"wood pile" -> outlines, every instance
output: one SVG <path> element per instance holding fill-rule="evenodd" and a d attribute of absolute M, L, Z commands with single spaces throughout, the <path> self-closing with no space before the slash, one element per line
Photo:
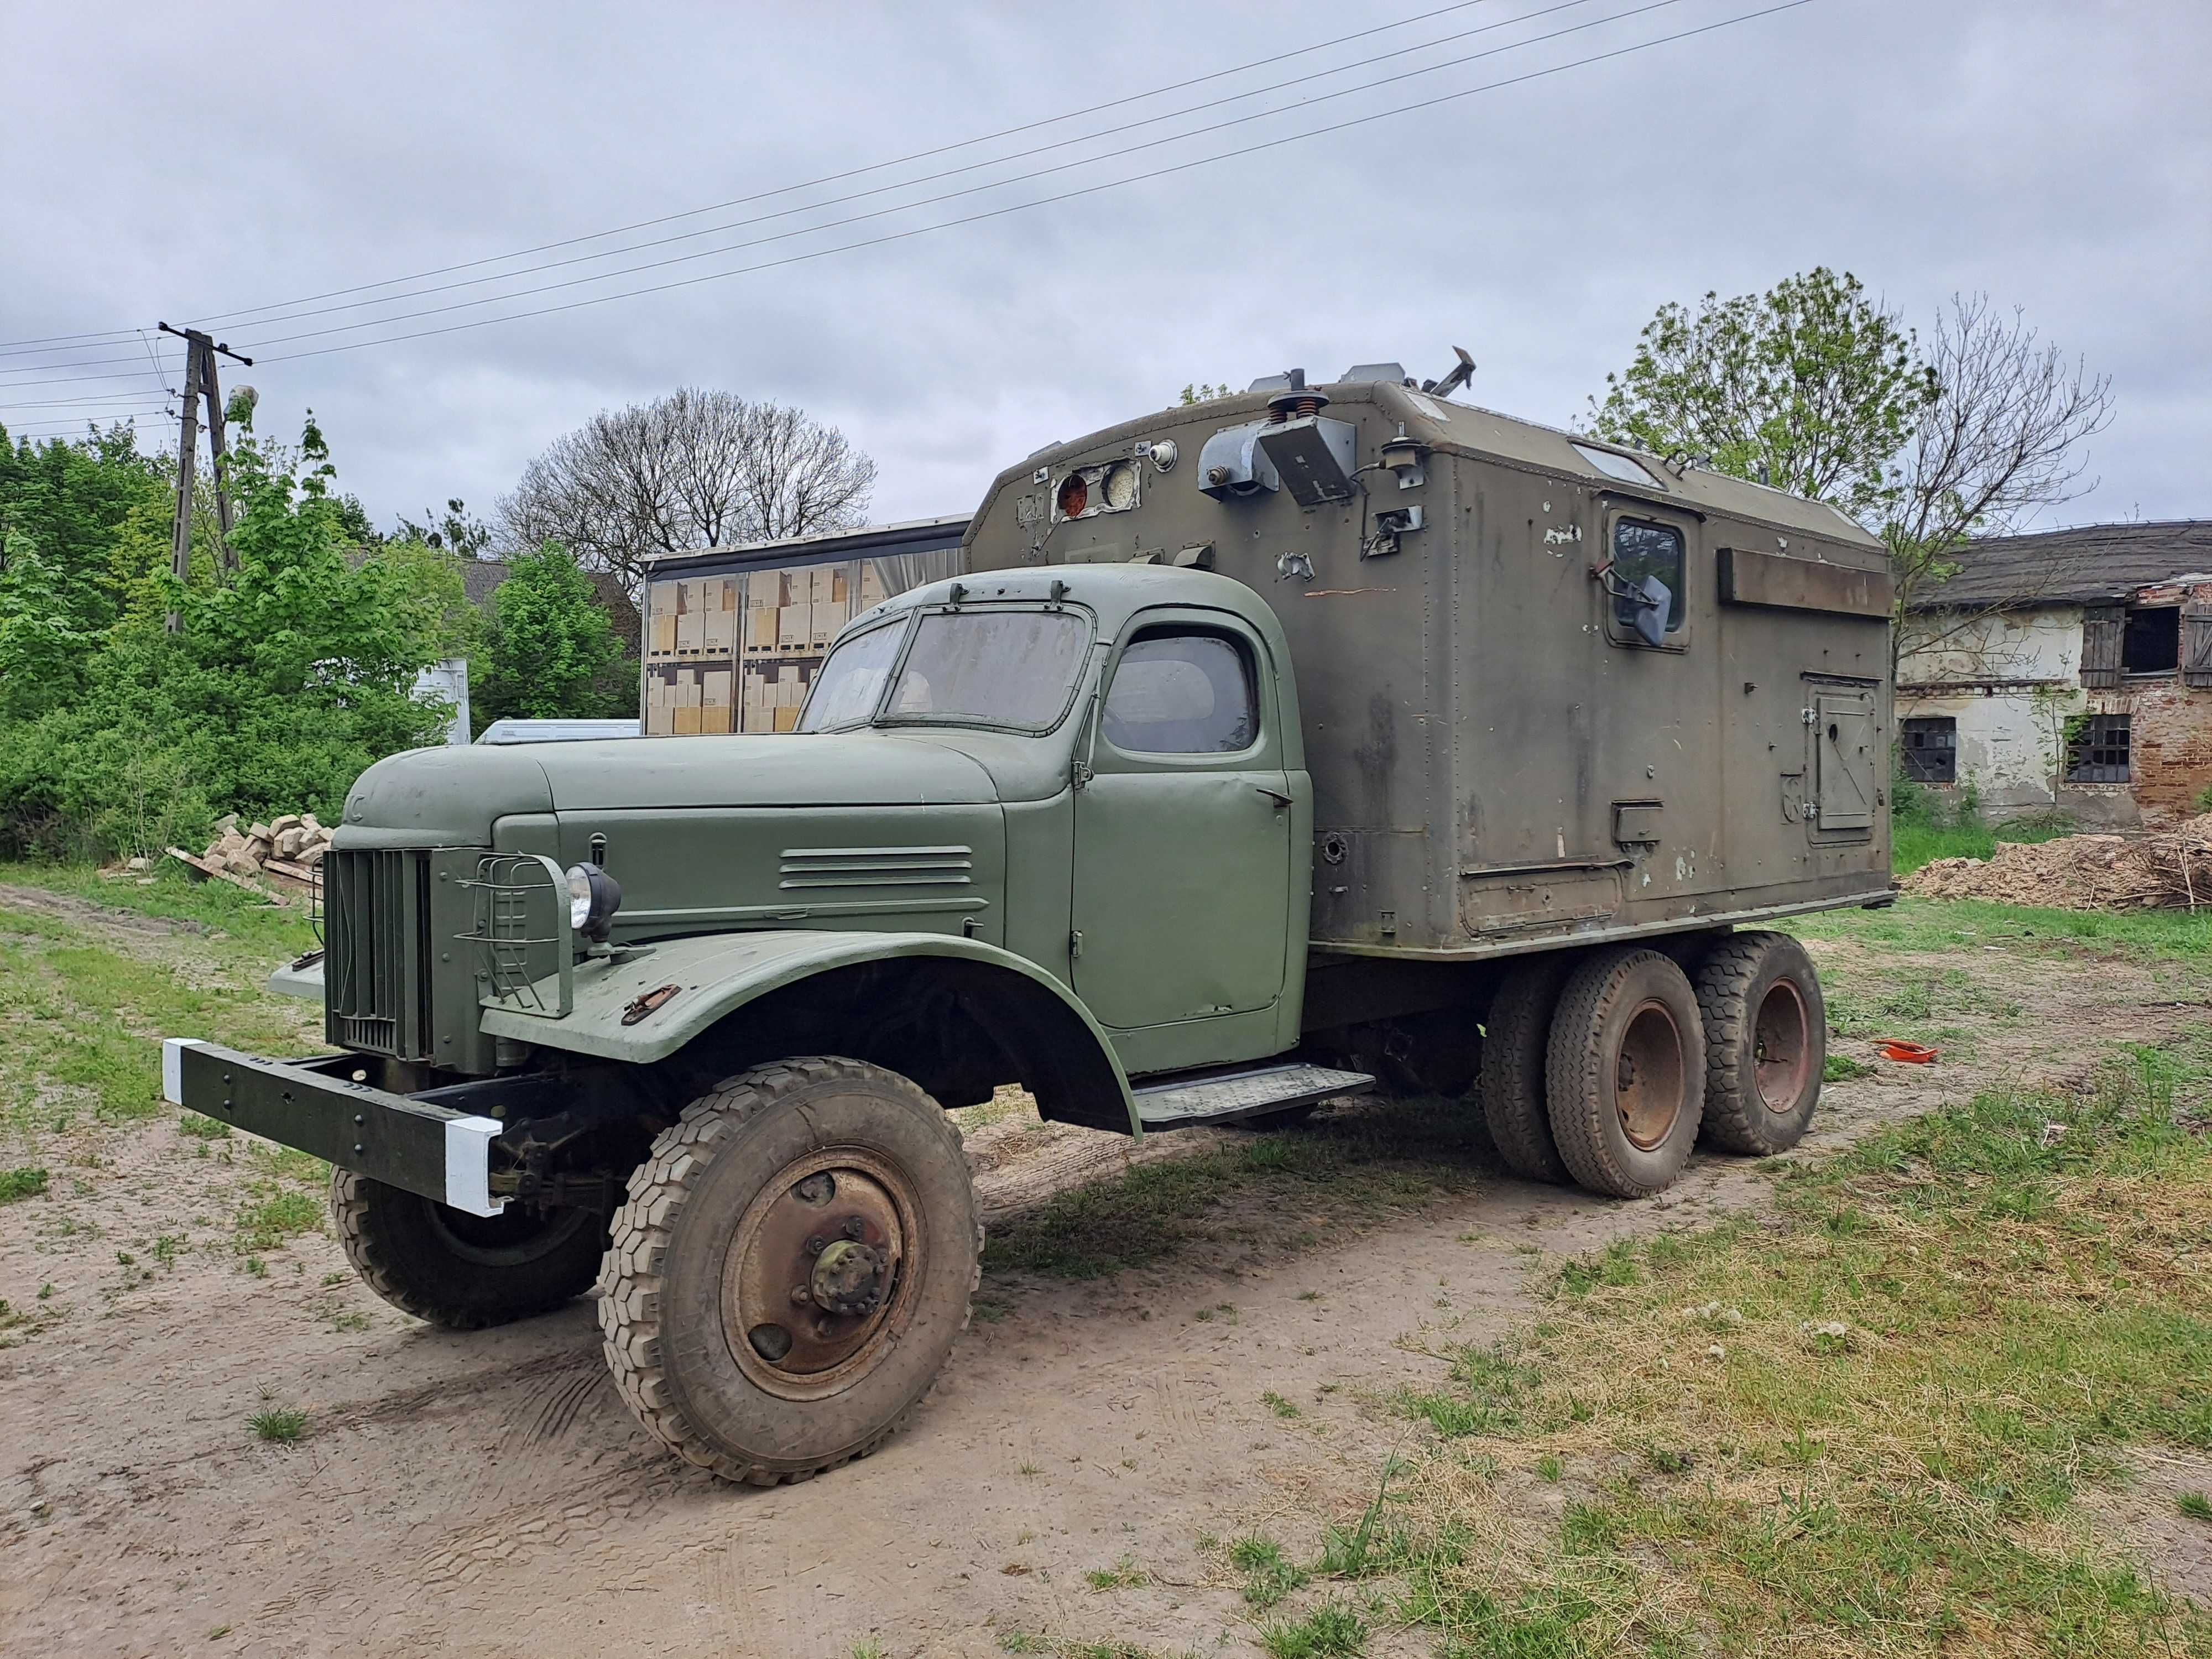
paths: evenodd
<path fill-rule="evenodd" d="M 286 892 L 313 895 L 319 891 L 319 867 L 329 849 L 333 833 L 311 813 L 283 815 L 267 823 L 256 822 L 241 828 L 236 813 L 218 822 L 216 836 L 200 855 L 170 847 L 168 854 L 202 873 L 264 895 L 273 886 L 280 900 Z"/>
<path fill-rule="evenodd" d="M 1905 890 L 1928 898 L 1968 899 L 2077 910 L 2148 908 L 2212 908 L 2212 812 L 2138 836 L 2076 835 L 2039 843 L 1998 842 L 1990 860 L 1958 858 L 1933 860 L 1904 881 Z"/>

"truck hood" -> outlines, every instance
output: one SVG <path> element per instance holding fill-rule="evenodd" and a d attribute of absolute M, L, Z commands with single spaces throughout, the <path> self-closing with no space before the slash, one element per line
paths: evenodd
<path fill-rule="evenodd" d="M 975 758 L 920 734 L 859 732 L 834 734 L 635 739 L 487 747 L 458 746 L 411 751 L 376 763 L 362 774 L 348 797 L 337 846 L 489 845 L 492 823 L 511 815 L 620 809 L 973 805 L 998 799 L 991 774 Z"/>

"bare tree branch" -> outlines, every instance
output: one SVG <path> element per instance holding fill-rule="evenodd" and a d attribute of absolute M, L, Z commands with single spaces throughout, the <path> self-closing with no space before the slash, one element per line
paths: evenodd
<path fill-rule="evenodd" d="M 1939 387 L 1897 461 L 1899 487 L 1881 533 L 1890 550 L 1899 601 L 1899 654 L 1929 649 L 1973 629 L 1979 618 L 2033 604 L 2056 583 L 2080 572 L 2051 567 L 2037 573 L 2029 590 L 1979 606 L 1930 614 L 1913 608 L 1940 596 L 1942 584 L 1960 568 L 1959 554 L 1974 538 L 2015 533 L 2036 514 L 2089 491 L 2081 447 L 2112 420 L 2111 382 L 2040 339 L 2020 313 L 1997 314 L 1985 295 L 1955 295 L 1938 320 L 1927 355 Z"/>
<path fill-rule="evenodd" d="M 548 540 L 561 543 L 586 566 L 616 570 L 635 588 L 643 581 L 647 561 L 653 555 L 854 527 L 863 521 L 875 476 L 875 465 L 841 433 L 788 406 L 747 401 L 726 392 L 681 388 L 665 398 L 596 416 L 582 428 L 559 439 L 526 466 L 514 492 L 500 501 L 500 530 L 507 546 L 534 549 Z"/>

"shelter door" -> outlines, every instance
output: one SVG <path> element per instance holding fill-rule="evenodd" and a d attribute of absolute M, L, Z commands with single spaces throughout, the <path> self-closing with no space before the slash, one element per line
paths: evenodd
<path fill-rule="evenodd" d="M 1072 947 L 1074 988 L 1104 1026 L 1126 1030 L 1264 1009 L 1281 995 L 1285 969 L 1294 798 L 1255 641 L 1238 629 L 1158 624 L 1135 635 L 1113 663 L 1090 744 L 1089 774 L 1076 793 Z"/>

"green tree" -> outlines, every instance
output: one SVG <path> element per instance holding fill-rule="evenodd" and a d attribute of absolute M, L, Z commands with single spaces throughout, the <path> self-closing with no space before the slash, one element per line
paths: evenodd
<path fill-rule="evenodd" d="M 2014 594 L 1992 605 L 1930 611 L 1915 605 L 1956 572 L 1972 538 L 2014 531 L 2081 492 L 2082 446 L 2110 421 L 2111 383 L 2040 338 L 2018 312 L 2000 314 L 1984 295 L 1955 295 L 1939 313 L 1925 343 L 1896 313 L 1869 301 L 1856 277 L 1820 269 L 1789 278 L 1766 294 L 1723 300 L 1709 293 L 1696 311 L 1665 305 L 1644 330 L 1634 360 L 1591 404 L 1595 434 L 1830 502 L 1886 542 L 1896 584 L 1899 620 L 1893 650 L 1925 649 L 1969 632 L 1990 613 L 2033 603 L 2041 583 L 2063 572 L 2030 573 Z"/>
<path fill-rule="evenodd" d="M 19 530 L 6 532 L 3 558 L 0 556 L 0 718 L 31 719 L 68 699 L 94 639 L 76 623 L 65 585 L 53 565 L 40 554 L 29 534 Z"/>
<path fill-rule="evenodd" d="M 16 532 L 27 535 L 61 585 L 74 628 L 95 633 L 117 621 L 125 600 L 109 565 L 114 536 L 134 514 L 167 520 L 173 486 L 170 465 L 138 452 L 133 429 L 118 422 L 76 440 L 11 440 L 0 428 L 0 539 Z"/>
<path fill-rule="evenodd" d="M 278 448 L 243 433 L 229 470 L 238 509 L 230 542 L 237 568 L 219 576 L 199 544 L 191 580 L 177 581 L 151 523 L 134 514 L 115 527 L 100 567 L 121 603 L 121 613 L 87 649 L 70 694 L 37 710 L 0 711 L 0 842 L 62 854 L 149 851 L 198 839 L 213 813 L 226 807 L 256 815 L 307 808 L 334 821 L 354 777 L 377 757 L 435 740 L 450 711 L 417 702 L 411 694 L 417 671 L 446 652 L 459 575 L 401 557 L 360 556 L 331 495 L 329 450 L 311 417 L 296 451 Z M 173 610 L 182 623 L 173 634 L 164 624 Z M 26 593 L 46 579 L 24 578 Z M 24 601 L 25 614 L 48 607 Z"/>
<path fill-rule="evenodd" d="M 499 718 L 614 718 L 636 712 L 636 686 L 609 617 L 575 560 L 556 543 L 546 543 L 538 552 L 520 554 L 510 561 L 508 576 L 495 592 L 492 617 L 472 702 L 478 729 Z"/>
<path fill-rule="evenodd" d="M 1765 295 L 1723 299 L 1708 292 L 1694 313 L 1680 304 L 1665 304 L 1642 331 L 1635 357 L 1625 372 L 1607 375 L 1605 398 L 1590 399 L 1596 435 L 1662 456 L 1680 452 L 1716 470 L 1831 502 L 1864 523 L 1881 524 L 1895 501 L 1899 482 L 1891 465 L 1941 388 L 1899 315 L 1869 301 L 1857 278 L 1818 268 L 1785 280 Z"/>

